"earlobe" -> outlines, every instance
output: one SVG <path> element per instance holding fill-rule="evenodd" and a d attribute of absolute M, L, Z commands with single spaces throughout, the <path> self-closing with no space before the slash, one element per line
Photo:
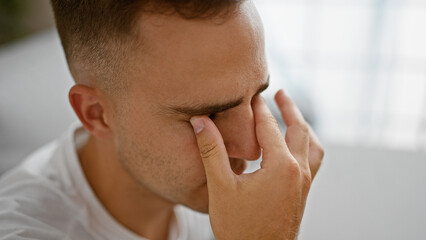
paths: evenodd
<path fill-rule="evenodd" d="M 94 90 L 96 89 L 80 84 L 76 84 L 70 89 L 69 94 L 69 100 L 71 105 L 79 119 L 83 125 L 91 134 L 100 138 L 107 138 L 111 136 L 111 129 L 104 119 L 105 111 L 105 107 L 101 96 Z"/>

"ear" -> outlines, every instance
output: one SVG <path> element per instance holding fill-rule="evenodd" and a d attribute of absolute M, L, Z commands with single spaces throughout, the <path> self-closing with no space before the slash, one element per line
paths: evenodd
<path fill-rule="evenodd" d="M 112 131 L 105 118 L 105 107 L 104 102 L 99 93 L 92 88 L 85 85 L 80 84 L 76 84 L 70 89 L 69 94 L 69 100 L 72 107 L 83 125 L 91 134 L 100 138 L 108 138 L 112 136 Z"/>

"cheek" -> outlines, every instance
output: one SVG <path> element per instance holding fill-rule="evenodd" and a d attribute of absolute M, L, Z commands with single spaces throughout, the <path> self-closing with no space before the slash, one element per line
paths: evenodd
<path fill-rule="evenodd" d="M 173 173 L 180 177 L 182 180 L 181 185 L 190 188 L 196 188 L 205 183 L 206 179 L 204 167 L 201 159 L 192 126 L 188 123 L 184 122 L 180 122 L 172 125 L 168 125 L 166 133 L 162 137 L 161 142 L 163 143 L 161 147 L 163 151 L 167 151 L 167 155 L 172 159 L 176 160 L 171 164 L 173 169 Z"/>
<path fill-rule="evenodd" d="M 179 180 L 179 184 L 189 184 L 187 182 L 195 184 L 205 181 L 205 174 L 192 126 L 189 122 L 181 121 L 155 116 L 149 108 L 140 106 L 136 106 L 135 108 L 125 112 L 127 115 L 121 116 L 123 121 L 119 123 L 123 128 L 123 132 L 119 133 L 128 140 L 127 149 L 131 149 L 133 161 L 136 164 L 144 165 L 144 169 L 138 169 L 139 174 L 152 175 L 156 174 L 158 177 Z M 144 155 L 149 158 L 144 160 Z"/>
<path fill-rule="evenodd" d="M 194 187 L 205 182 L 205 173 L 192 127 L 189 122 L 171 121 L 157 119 L 148 123 L 146 120 L 136 131 L 134 136 L 138 138 L 137 140 L 140 144 L 141 148 L 150 153 L 150 160 L 152 163 L 150 170 L 156 171 L 158 175 L 168 179 L 168 181 L 175 181 L 182 186 Z"/>
<path fill-rule="evenodd" d="M 180 123 L 173 127 L 170 128 L 166 137 L 163 141 L 169 143 L 168 147 L 173 151 L 169 153 L 177 156 L 179 162 L 176 164 L 176 168 L 183 169 L 188 172 L 196 173 L 196 174 L 204 176 L 204 169 L 199 152 L 196 140 L 192 127 L 189 123 Z"/>

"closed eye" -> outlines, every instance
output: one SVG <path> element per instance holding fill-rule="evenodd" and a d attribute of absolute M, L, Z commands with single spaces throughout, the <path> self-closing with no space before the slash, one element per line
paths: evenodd
<path fill-rule="evenodd" d="M 243 103 L 244 97 L 245 96 L 241 96 L 240 98 L 230 101 L 224 103 L 210 104 L 203 104 L 192 106 L 181 106 L 165 105 L 163 109 L 162 109 L 165 113 L 180 114 L 190 117 L 190 116 L 194 116 L 207 115 L 211 118 L 215 118 L 217 113 L 223 112 L 236 107 Z M 266 89 L 268 88 L 269 84 L 269 74 L 266 81 L 258 87 L 258 89 L 254 95 L 258 95 Z"/>

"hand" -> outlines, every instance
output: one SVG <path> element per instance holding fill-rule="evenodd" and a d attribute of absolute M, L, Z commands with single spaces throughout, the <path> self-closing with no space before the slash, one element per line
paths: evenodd
<path fill-rule="evenodd" d="M 209 212 L 211 224 L 215 236 L 217 240 L 256 239 L 296 239 L 303 214 L 307 197 L 312 181 L 318 170 L 324 154 L 318 140 L 291 99 L 281 90 L 276 94 L 275 98 L 287 127 L 285 140 L 279 130 L 278 125 L 261 96 L 257 96 L 253 99 L 252 104 L 256 126 L 256 133 L 259 144 L 263 152 L 263 158 L 260 169 L 252 173 L 237 175 L 232 171 L 227 153 L 220 133 L 212 121 L 207 116 L 199 116 L 191 118 L 200 152 L 205 169 L 209 196 Z"/>

